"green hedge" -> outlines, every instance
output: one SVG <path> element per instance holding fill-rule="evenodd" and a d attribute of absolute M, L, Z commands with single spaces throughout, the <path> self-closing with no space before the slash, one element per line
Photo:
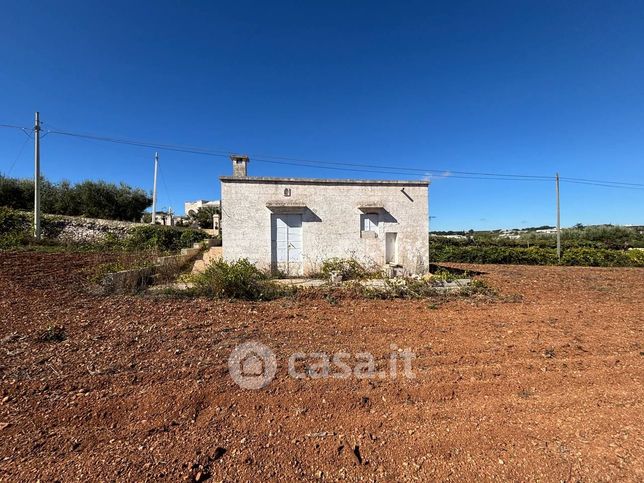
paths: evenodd
<path fill-rule="evenodd" d="M 555 265 L 559 263 L 555 249 L 533 247 L 527 248 L 477 246 L 444 246 L 439 248 L 434 247 L 430 248 L 429 257 L 431 261 L 440 262 L 449 262 L 489 264 Z M 575 266 L 630 267 L 644 267 L 644 250 L 615 250 L 592 248 L 571 248 L 563 251 L 561 264 Z"/>
<path fill-rule="evenodd" d="M 644 267 L 644 250 L 630 250 L 626 251 L 602 249 L 582 248 L 566 249 L 562 254 L 562 258 L 561 263 L 565 265 L 593 266 L 606 267 L 625 267 L 629 266 Z"/>
<path fill-rule="evenodd" d="M 544 265 L 557 264 L 557 259 L 556 250 L 548 248 L 538 248 L 534 247 L 526 248 L 467 246 L 445 246 L 443 247 L 430 249 L 429 257 L 431 261 L 442 262 L 452 262 L 490 264 L 515 264 Z"/>

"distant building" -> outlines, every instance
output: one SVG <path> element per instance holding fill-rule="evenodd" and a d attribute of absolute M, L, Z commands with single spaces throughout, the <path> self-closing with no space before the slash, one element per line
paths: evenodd
<path fill-rule="evenodd" d="M 155 218 L 155 224 L 159 225 L 170 226 L 175 226 L 176 222 L 179 217 L 173 215 L 172 210 L 166 211 L 157 211 Z M 151 219 L 151 212 L 145 212 L 141 218 L 141 223 L 150 223 Z"/>
<path fill-rule="evenodd" d="M 188 202 L 184 202 L 184 211 L 186 216 L 194 216 L 198 211 L 201 208 L 210 206 L 215 207 L 220 207 L 220 200 L 206 201 L 208 200 L 196 200 L 198 201 Z"/>
<path fill-rule="evenodd" d="M 522 233 L 516 230 L 506 229 L 504 229 L 500 231 L 499 236 L 500 238 L 513 239 L 519 239 L 521 235 L 519 234 Z"/>
<path fill-rule="evenodd" d="M 436 234 L 432 233 L 431 235 L 432 237 L 436 237 L 448 239 L 465 240 L 469 237 L 459 234 Z"/>

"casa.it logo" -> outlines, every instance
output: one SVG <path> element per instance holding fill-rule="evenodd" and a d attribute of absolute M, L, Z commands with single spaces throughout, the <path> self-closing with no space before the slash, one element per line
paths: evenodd
<path fill-rule="evenodd" d="M 254 390 L 260 389 L 268 385 L 274 379 L 277 369 L 277 361 L 274 353 L 266 346 L 258 342 L 246 342 L 235 347 L 231 353 L 228 360 L 229 372 L 236 384 L 242 388 Z"/>
<path fill-rule="evenodd" d="M 394 344 L 390 344 L 390 358 L 376 358 L 371 352 L 358 352 L 353 354 L 346 352 L 337 352 L 333 354 L 322 352 L 295 352 L 288 359 L 288 373 L 292 378 L 309 380 L 325 378 L 342 379 L 353 377 L 357 379 L 396 379 L 400 377 L 412 380 L 416 377 L 412 369 L 412 361 L 417 357 L 410 347 L 403 349 Z M 234 348 L 228 359 L 229 373 L 236 384 L 242 388 L 256 390 L 266 387 L 274 378 L 277 370 L 277 360 L 275 354 L 264 344 L 253 341 L 241 344 Z"/>

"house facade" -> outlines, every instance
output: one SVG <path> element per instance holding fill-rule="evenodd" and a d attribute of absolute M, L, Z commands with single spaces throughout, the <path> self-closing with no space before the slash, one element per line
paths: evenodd
<path fill-rule="evenodd" d="M 208 201 L 210 200 L 198 200 L 191 202 L 184 202 L 184 210 L 185 216 L 194 216 L 201 208 L 206 207 L 213 207 L 217 208 L 221 205 L 219 200 Z"/>
<path fill-rule="evenodd" d="M 428 201 L 429 181 L 400 181 L 247 177 L 248 158 L 244 156 L 233 156 L 233 176 L 221 176 L 221 217 L 223 256 L 228 262 L 246 257 L 260 268 L 283 272 L 290 276 L 305 276 L 319 271 L 323 261 L 333 257 L 352 258 L 369 267 L 400 267 L 407 273 L 425 273 L 428 269 Z"/>

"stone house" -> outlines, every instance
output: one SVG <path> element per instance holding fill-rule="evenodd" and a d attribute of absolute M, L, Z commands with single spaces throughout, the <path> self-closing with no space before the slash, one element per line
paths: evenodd
<path fill-rule="evenodd" d="M 246 258 L 262 269 L 282 272 L 290 276 L 305 276 L 319 271 L 323 261 L 333 257 L 352 258 L 369 267 L 391 267 L 409 274 L 428 272 L 429 265 L 428 255 L 428 201 L 429 181 L 394 181 L 372 180 L 254 177 L 247 175 L 249 159 L 245 156 L 231 156 L 233 163 L 233 176 L 221 176 L 221 218 L 223 258 L 229 261 Z"/>

